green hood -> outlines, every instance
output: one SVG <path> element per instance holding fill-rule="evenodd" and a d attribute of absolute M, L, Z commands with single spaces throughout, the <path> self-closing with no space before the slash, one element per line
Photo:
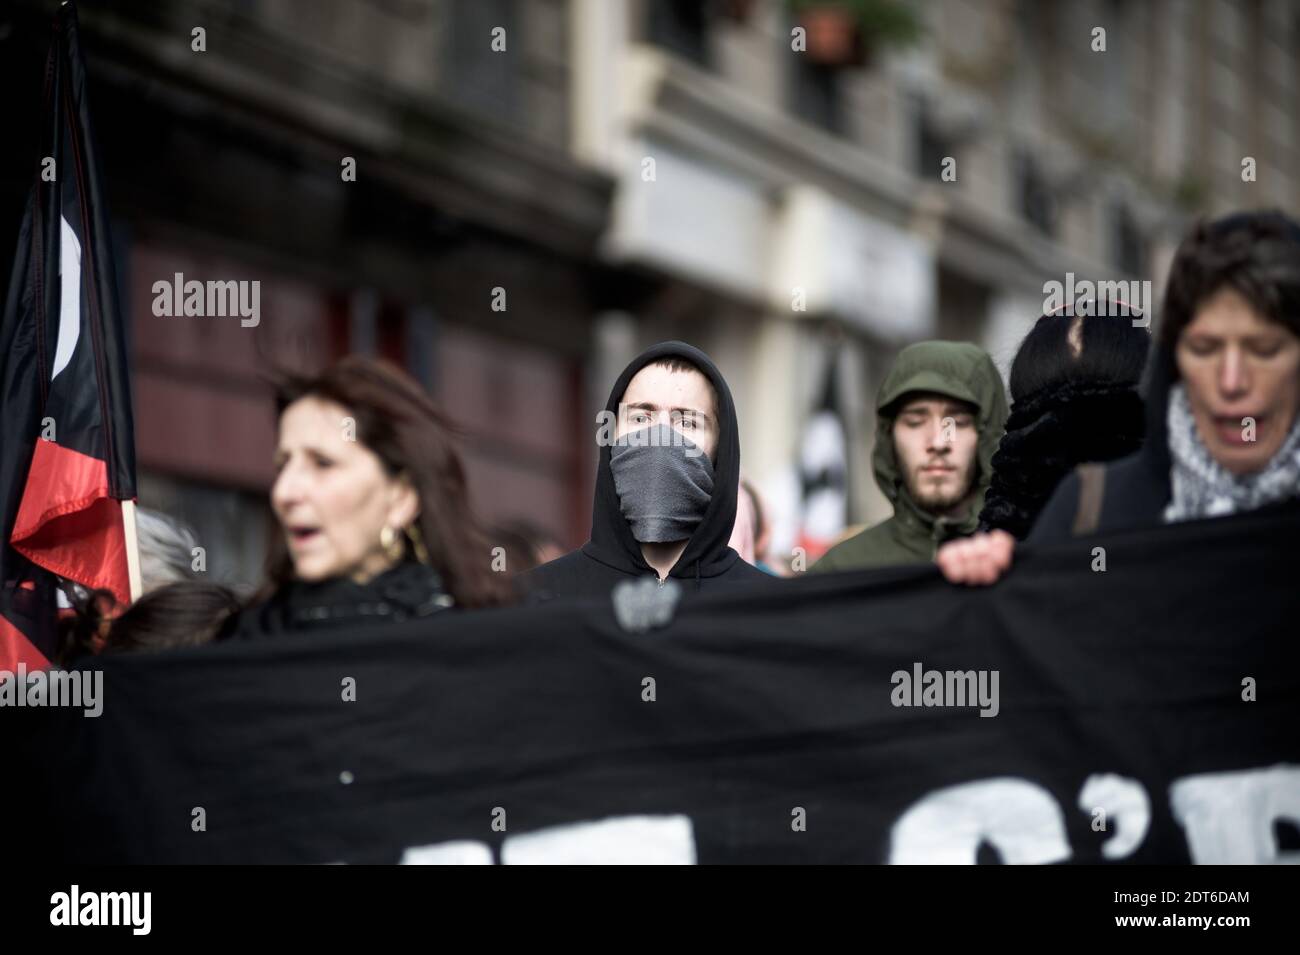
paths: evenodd
<path fill-rule="evenodd" d="M 912 345 L 902 350 L 882 385 L 877 398 L 877 428 L 873 464 L 877 484 L 894 506 L 896 516 L 903 519 L 916 518 L 928 526 L 933 524 L 933 517 L 915 506 L 905 488 L 897 461 L 892 434 L 898 399 L 910 392 L 933 392 L 971 403 L 977 408 L 978 455 L 977 494 L 970 513 L 961 530 L 968 533 L 975 529 L 992 472 L 992 458 L 1004 431 L 1008 406 L 1002 379 L 989 355 L 974 344 L 943 341 L 927 341 Z"/>

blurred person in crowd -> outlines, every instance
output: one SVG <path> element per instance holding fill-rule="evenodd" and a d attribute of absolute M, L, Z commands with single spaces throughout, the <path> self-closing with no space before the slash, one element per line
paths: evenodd
<path fill-rule="evenodd" d="M 193 533 L 172 517 L 153 509 L 139 507 L 135 510 L 142 597 L 175 583 L 193 581 L 192 565 L 195 540 Z M 99 653 L 109 646 L 110 625 L 121 609 L 109 590 L 92 591 L 75 582 L 59 577 L 60 599 L 59 626 L 61 647 L 56 653 L 57 660 L 63 662 L 87 653 Z M 151 632 L 149 642 L 163 647 L 166 642 Z M 178 632 L 175 637 L 181 646 L 189 638 L 186 632 Z"/>
<path fill-rule="evenodd" d="M 274 536 L 267 585 L 233 624 L 235 637 L 254 638 L 286 631 L 347 626 L 425 617 L 446 607 L 477 608 L 509 604 L 513 593 L 506 574 L 491 570 L 491 546 L 472 517 L 464 469 L 449 424 L 419 384 L 389 362 L 351 355 L 316 377 L 285 379 L 278 391 L 279 424 L 271 502 L 281 533 Z"/>
<path fill-rule="evenodd" d="M 1011 409 L 1005 432 L 992 459 L 993 474 L 980 517 L 980 530 L 1002 529 L 1023 541 L 1057 485 L 1081 463 L 1110 461 L 1131 454 L 1141 446 L 1144 429 L 1144 410 L 1138 387 L 1151 340 L 1138 311 L 1123 303 L 1086 303 L 1083 308 L 1041 316 L 1018 348 L 1010 373 Z"/>
<path fill-rule="evenodd" d="M 741 488 L 752 504 L 754 527 L 754 565 L 767 574 L 778 575 L 776 570 L 769 560 L 771 548 L 772 528 L 767 509 L 762 496 L 755 485 L 747 479 L 742 479 Z"/>
<path fill-rule="evenodd" d="M 711 589 L 721 584 L 768 579 L 728 545 L 736 519 L 740 466 L 739 432 L 732 396 L 719 370 L 704 352 L 681 342 L 664 342 L 647 349 L 627 366 L 612 388 L 600 422 L 598 463 L 590 540 L 581 547 L 528 573 L 524 581 L 534 598 L 607 596 L 618 582 L 646 577 L 661 581 L 677 577 L 693 590 Z"/>
<path fill-rule="evenodd" d="M 1107 465 L 1081 465 L 1056 489 L 1027 540 L 1031 543 L 1214 517 L 1265 508 L 1294 506 L 1300 494 L 1300 223 L 1278 212 L 1238 213 L 1194 227 L 1180 245 L 1170 269 L 1159 336 L 1149 364 L 1146 394 L 1147 439 L 1139 452 Z M 948 580 L 968 584 L 992 584 L 1010 567 L 1015 541 L 1010 534 L 994 531 L 943 549 L 938 562 Z"/>
<path fill-rule="evenodd" d="M 926 341 L 903 348 L 877 394 L 877 427 L 873 461 L 876 483 L 894 506 L 894 516 L 832 547 L 811 569 L 817 573 L 932 561 L 941 543 L 976 532 L 981 505 L 992 474 L 992 460 L 1008 414 L 1003 382 L 991 358 L 976 345 L 960 342 Z"/>
<path fill-rule="evenodd" d="M 565 551 L 552 534 L 530 521 L 518 519 L 497 525 L 490 530 L 489 537 L 493 547 L 503 547 L 507 573 L 512 576 L 523 573 L 563 555 Z"/>
<path fill-rule="evenodd" d="M 758 492 L 749 479 L 741 478 L 736 520 L 729 544 L 742 558 L 767 574 L 776 575 L 776 571 L 764 561 L 769 549 L 771 533 Z"/>
<path fill-rule="evenodd" d="M 136 510 L 136 524 L 140 563 L 142 593 L 147 594 L 158 588 L 169 584 L 189 581 L 194 578 L 193 564 L 196 541 L 193 532 L 175 519 L 159 511 L 139 506 Z"/>
<path fill-rule="evenodd" d="M 194 532 L 173 517 L 151 508 L 141 507 L 135 509 L 135 532 L 140 552 L 140 588 L 145 594 L 166 585 L 194 579 Z"/>
<path fill-rule="evenodd" d="M 241 602 L 234 592 L 222 586 L 191 580 L 185 580 L 152 587 L 121 613 L 114 615 L 114 599 L 110 591 L 101 589 L 91 592 L 78 602 L 74 616 L 62 622 L 64 628 L 63 643 L 57 662 L 65 667 L 88 655 L 123 653 L 157 652 L 183 647 L 200 646 L 216 640 L 229 619 L 240 609 Z"/>
<path fill-rule="evenodd" d="M 136 526 L 142 595 L 168 584 L 194 579 L 193 549 L 196 545 L 194 533 L 174 518 L 154 509 L 136 507 Z M 89 592 L 83 585 L 59 577 L 59 588 L 70 606 L 86 599 Z"/>
<path fill-rule="evenodd" d="M 755 534 L 755 516 L 753 500 L 748 493 L 742 478 L 737 499 L 736 519 L 728 543 L 746 562 L 754 564 L 756 547 Z"/>
<path fill-rule="evenodd" d="M 566 551 L 565 546 L 561 543 L 559 538 L 547 530 L 530 522 L 515 521 L 514 525 L 518 530 L 530 543 L 534 552 L 537 565 L 547 563 L 563 555 Z"/>

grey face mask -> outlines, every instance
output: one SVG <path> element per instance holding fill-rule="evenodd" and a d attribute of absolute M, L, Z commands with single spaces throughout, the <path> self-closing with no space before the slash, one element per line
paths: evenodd
<path fill-rule="evenodd" d="M 713 486 L 713 469 L 707 455 L 684 435 L 667 425 L 658 425 L 622 436 L 611 448 L 610 466 L 622 513 L 631 527 L 634 538 L 641 543 L 678 541 L 688 539 L 702 520 L 711 498 Z"/>

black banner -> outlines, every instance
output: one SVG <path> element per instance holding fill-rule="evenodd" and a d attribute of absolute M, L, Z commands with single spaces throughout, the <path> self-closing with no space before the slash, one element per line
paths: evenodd
<path fill-rule="evenodd" d="M 947 584 L 929 566 L 811 577 L 700 598 L 684 593 L 667 625 L 629 633 L 662 612 L 660 593 L 637 592 L 612 601 L 441 615 L 432 623 L 103 660 L 102 714 L 25 707 L 22 740 L 16 756 L 34 781 L 43 852 L 73 862 L 936 862 L 1267 862 L 1300 849 L 1300 653 L 1295 622 L 1300 599 L 1290 555 L 1300 518 L 1294 511 L 1189 524 L 1018 553 L 1014 570 L 996 587 L 968 590 Z"/>

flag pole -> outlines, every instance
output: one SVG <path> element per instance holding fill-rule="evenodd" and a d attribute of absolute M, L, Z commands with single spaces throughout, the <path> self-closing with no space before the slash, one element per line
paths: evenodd
<path fill-rule="evenodd" d="M 122 500 L 122 511 L 128 570 L 130 597 L 132 604 L 142 595 L 142 584 L 136 518 L 136 502 L 132 500 Z"/>

